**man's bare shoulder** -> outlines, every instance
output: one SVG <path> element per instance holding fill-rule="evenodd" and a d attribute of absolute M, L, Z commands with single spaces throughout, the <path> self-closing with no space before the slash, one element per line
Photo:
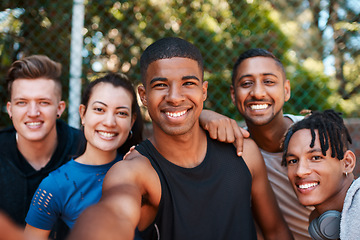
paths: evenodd
<path fill-rule="evenodd" d="M 243 147 L 244 151 L 242 156 L 250 171 L 252 175 L 260 169 L 263 169 L 265 166 L 263 158 L 261 153 L 257 145 L 253 139 L 247 138 L 245 139 L 244 140 Z"/>
<path fill-rule="evenodd" d="M 156 172 L 153 168 L 150 162 L 145 156 L 141 155 L 138 151 L 133 149 L 131 152 L 126 155 L 124 159 L 114 164 L 108 172 L 106 176 L 106 178 L 108 178 L 116 176 L 119 180 L 120 181 L 130 180 L 131 181 L 138 178 L 146 177 L 148 175 L 156 174 Z"/>
<path fill-rule="evenodd" d="M 244 138 L 243 146 L 244 150 L 244 155 L 252 155 L 254 151 L 255 152 L 259 152 L 261 154 L 259 149 L 257 145 L 253 139 L 249 138 Z"/>

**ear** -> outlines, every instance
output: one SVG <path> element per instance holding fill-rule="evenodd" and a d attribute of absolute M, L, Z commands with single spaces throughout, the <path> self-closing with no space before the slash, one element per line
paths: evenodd
<path fill-rule="evenodd" d="M 143 105 L 147 107 L 147 104 L 146 91 L 145 87 L 142 85 L 141 84 L 138 88 L 138 93 L 141 101 Z"/>
<path fill-rule="evenodd" d="M 355 167 L 356 163 L 356 157 L 354 153 L 350 150 L 347 150 L 344 155 L 344 156 L 343 160 L 342 158 L 343 164 L 344 170 L 343 168 L 344 173 L 352 173 Z"/>
<path fill-rule="evenodd" d="M 233 85 L 231 85 L 230 88 L 231 98 L 234 105 L 236 106 L 236 102 L 235 91 Z"/>
<path fill-rule="evenodd" d="M 207 98 L 207 93 L 208 85 L 208 81 L 204 81 L 202 85 L 203 96 L 203 100 L 204 102 Z"/>
<path fill-rule="evenodd" d="M 79 109 L 79 113 L 81 120 L 81 125 L 84 125 L 85 124 L 84 120 L 84 116 L 86 111 L 86 109 L 85 105 L 81 104 L 80 103 Z"/>
<path fill-rule="evenodd" d="M 286 103 L 290 98 L 291 94 L 291 89 L 290 82 L 287 78 L 284 83 L 284 93 L 285 99 L 284 99 Z"/>
<path fill-rule="evenodd" d="M 7 111 L 10 118 L 11 120 L 12 116 L 12 112 L 11 105 L 11 101 L 10 103 L 8 100 L 7 104 L 6 108 L 7 106 Z"/>
<path fill-rule="evenodd" d="M 58 116 L 60 117 L 64 111 L 66 107 L 66 103 L 64 101 L 60 101 L 57 108 L 57 116 Z"/>

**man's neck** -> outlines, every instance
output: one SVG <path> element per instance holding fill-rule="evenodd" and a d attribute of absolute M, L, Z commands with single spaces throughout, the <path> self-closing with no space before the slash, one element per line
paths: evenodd
<path fill-rule="evenodd" d="M 181 135 L 169 135 L 163 132 L 161 129 L 154 127 L 153 136 L 149 139 L 161 155 L 169 161 L 176 165 L 186 168 L 192 168 L 198 166 L 204 159 L 206 154 L 207 148 L 207 139 L 205 131 L 199 126 L 195 126 L 192 130 L 185 134 Z"/>
<path fill-rule="evenodd" d="M 258 126 L 247 123 L 248 130 L 250 133 L 252 139 L 257 143 L 258 147 L 268 152 L 274 153 L 281 152 L 282 150 L 281 144 L 284 136 L 291 124 L 293 123 L 291 119 L 287 117 L 284 117 L 282 113 L 267 124 L 262 126 Z"/>
<path fill-rule="evenodd" d="M 29 141 L 25 139 L 18 135 L 17 142 L 17 147 L 20 152 L 28 162 L 35 170 L 39 170 L 44 167 L 50 160 L 52 156 L 56 149 L 58 143 L 57 138 L 57 132 L 53 130 L 53 133 L 51 133 L 44 139 L 40 141 Z"/>

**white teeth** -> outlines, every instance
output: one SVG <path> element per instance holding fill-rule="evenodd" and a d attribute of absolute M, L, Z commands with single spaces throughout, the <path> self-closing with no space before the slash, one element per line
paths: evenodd
<path fill-rule="evenodd" d="M 100 130 L 98 133 L 103 136 L 108 138 L 113 137 L 117 134 L 113 133 L 105 132 L 100 132 Z"/>
<path fill-rule="evenodd" d="M 317 183 L 309 183 L 305 184 L 302 184 L 298 186 L 300 189 L 305 189 L 316 186 L 319 184 Z"/>
<path fill-rule="evenodd" d="M 250 105 L 250 108 L 253 110 L 259 110 L 266 109 L 268 106 L 268 104 L 260 104 L 256 105 Z"/>
<path fill-rule="evenodd" d="M 26 125 L 33 126 L 37 126 L 41 124 L 41 122 L 28 122 L 30 123 L 26 123 Z"/>
<path fill-rule="evenodd" d="M 185 110 L 181 112 L 173 112 L 175 113 L 170 112 L 166 112 L 166 116 L 167 115 L 171 117 L 179 117 L 183 115 L 188 111 L 186 110 Z"/>

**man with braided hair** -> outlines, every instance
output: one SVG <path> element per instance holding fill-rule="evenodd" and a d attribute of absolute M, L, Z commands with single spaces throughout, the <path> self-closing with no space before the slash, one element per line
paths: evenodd
<path fill-rule="evenodd" d="M 360 180 L 354 180 L 354 176 L 353 171 L 355 166 L 356 160 L 355 154 L 348 148 L 352 141 L 348 131 L 340 114 L 332 110 L 326 110 L 322 112 L 314 112 L 310 115 L 292 126 L 287 133 L 284 142 L 284 151 L 282 164 L 287 166 L 288 177 L 295 192 L 301 204 L 315 207 L 310 216 L 309 234 L 315 239 L 357 239 L 360 234 L 359 226 L 360 202 Z"/>

